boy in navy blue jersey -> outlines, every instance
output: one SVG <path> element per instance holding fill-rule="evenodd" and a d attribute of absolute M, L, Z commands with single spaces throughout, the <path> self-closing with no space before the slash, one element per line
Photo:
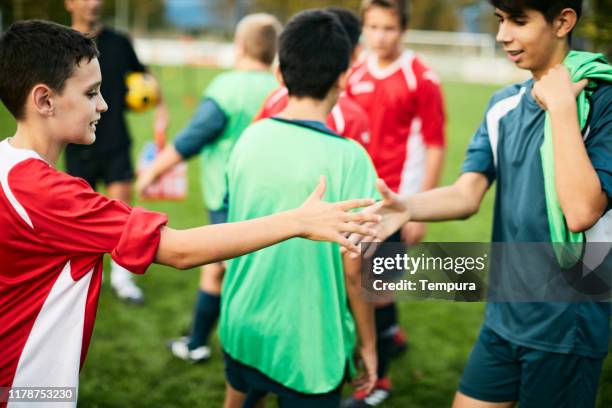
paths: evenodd
<path fill-rule="evenodd" d="M 532 72 L 532 78 L 525 82 L 505 88 L 493 95 L 482 123 L 469 146 L 461 175 L 454 185 L 400 198 L 379 181 L 379 187 L 387 201 L 381 212 L 385 215 L 378 239 L 385 238 L 407 220 L 432 221 L 466 218 L 477 212 L 484 195 L 491 184 L 497 181 L 492 240 L 496 242 L 528 242 L 559 243 L 610 242 L 612 182 L 612 70 L 602 55 L 570 51 L 569 39 L 581 13 L 581 0 L 492 0 L 499 23 L 497 39 L 510 59 L 519 67 Z M 607 355 L 610 331 L 610 304 L 606 302 L 544 302 L 488 302 L 480 336 L 468 360 L 453 407 L 512 407 L 518 402 L 521 407 L 594 407 L 603 359 Z M 528 268 L 522 259 L 511 259 L 496 277 L 507 282 L 528 282 L 534 287 L 559 277 L 560 269 L 550 267 L 554 263 L 564 268 L 564 259 L 558 253 L 541 251 L 532 255 L 528 262 L 549 267 Z M 584 114 L 585 103 L 591 108 L 588 116 Z"/>

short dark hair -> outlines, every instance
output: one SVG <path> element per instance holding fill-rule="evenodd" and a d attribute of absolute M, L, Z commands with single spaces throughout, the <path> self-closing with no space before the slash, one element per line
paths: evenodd
<path fill-rule="evenodd" d="M 409 21 L 408 0 L 362 0 L 360 11 L 362 20 L 363 22 L 365 13 L 372 7 L 379 7 L 389 9 L 396 12 L 398 14 L 400 25 L 402 29 L 407 29 Z"/>
<path fill-rule="evenodd" d="M 324 99 L 341 74 L 348 69 L 351 51 L 350 41 L 347 34 L 336 16 L 328 11 L 317 9 L 302 11 L 293 17 L 286 26 L 280 37 L 279 64 L 283 79 L 290 95 L 298 97 L 310 97 L 320 100 Z"/>
<path fill-rule="evenodd" d="M 353 51 L 359 42 L 361 35 L 361 24 L 358 18 L 355 13 L 350 10 L 345 8 L 335 7 L 330 7 L 326 9 L 326 10 L 335 15 L 339 20 L 346 32 L 350 41 Z"/>
<path fill-rule="evenodd" d="M 38 20 L 29 20 L 13 23 L 0 38 L 0 98 L 16 120 L 23 119 L 27 95 L 36 84 L 45 84 L 55 91 L 61 93 L 67 80 L 73 73 L 76 67 L 84 59 L 91 60 L 98 57 L 99 53 L 93 40 L 75 30 L 55 23 Z"/>
<path fill-rule="evenodd" d="M 568 8 L 573 9 L 576 13 L 579 20 L 582 13 L 582 0 L 489 0 L 492 6 L 501 10 L 513 17 L 519 17 L 524 16 L 525 12 L 529 9 L 537 11 L 542 14 L 548 23 L 551 23 L 560 13 L 563 9 Z"/>

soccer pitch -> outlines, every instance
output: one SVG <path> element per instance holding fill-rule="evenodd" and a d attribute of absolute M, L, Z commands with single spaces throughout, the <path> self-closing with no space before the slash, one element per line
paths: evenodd
<path fill-rule="evenodd" d="M 221 407 L 225 388 L 222 358 L 217 338 L 213 340 L 213 358 L 202 365 L 192 365 L 171 357 L 166 348 L 166 340 L 188 332 L 200 270 L 180 271 L 154 264 L 138 281 L 145 291 L 146 303 L 143 307 L 128 306 L 117 300 L 111 293 L 107 275 L 104 281 L 96 323 L 87 360 L 81 374 L 79 405 L 87 407 L 143 406 L 156 407 Z M 484 303 L 428 302 L 399 302 L 401 324 L 408 334 L 411 349 L 392 364 L 391 374 L 393 393 L 385 407 L 444 407 L 450 405 L 466 360 L 477 335 L 483 317 Z M 458 176 L 467 144 L 482 119 L 488 99 L 498 87 L 445 81 L 444 89 L 448 121 L 447 127 L 448 147 L 442 184 L 448 184 Z M 160 80 L 171 115 L 169 140 L 187 123 L 206 84 L 220 71 L 208 68 L 156 67 L 154 71 Z M 479 214 L 469 220 L 429 224 L 426 241 L 489 241 L 494 190 L 487 194 Z M 136 204 L 167 213 L 172 227 L 184 228 L 205 224 L 207 220 L 202 201 L 197 160 L 189 162 L 189 198 L 183 202 L 149 202 Z M 135 165 L 141 146 L 153 137 L 152 112 L 131 114 L 129 120 L 133 138 L 133 155 Z M 599 390 L 598 408 L 612 406 L 612 363 L 609 358 L 605 363 Z M 0 105 L 0 139 L 14 132 L 14 124 L 4 107 Z"/>

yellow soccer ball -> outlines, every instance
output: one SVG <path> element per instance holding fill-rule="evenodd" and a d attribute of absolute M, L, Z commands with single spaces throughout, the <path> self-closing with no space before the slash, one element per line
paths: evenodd
<path fill-rule="evenodd" d="M 159 101 L 159 89 L 156 81 L 149 73 L 133 72 L 126 75 L 126 81 L 127 91 L 125 100 L 128 108 L 136 112 L 141 112 L 156 106 Z"/>

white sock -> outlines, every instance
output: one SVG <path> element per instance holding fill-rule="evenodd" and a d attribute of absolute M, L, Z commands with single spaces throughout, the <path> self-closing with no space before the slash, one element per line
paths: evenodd
<path fill-rule="evenodd" d="M 111 260 L 111 270 L 110 275 L 111 285 L 116 286 L 121 285 L 128 281 L 132 281 L 133 279 L 132 273 L 125 268 L 118 264 L 113 260 Z"/>

